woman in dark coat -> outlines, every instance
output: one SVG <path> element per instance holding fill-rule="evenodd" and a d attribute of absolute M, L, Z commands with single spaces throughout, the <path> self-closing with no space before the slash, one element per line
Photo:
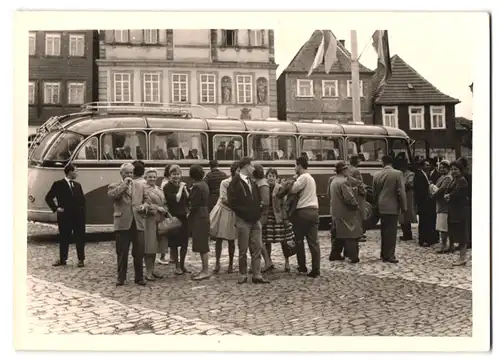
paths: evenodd
<path fill-rule="evenodd" d="M 461 163 L 455 161 L 450 164 L 450 171 L 453 181 L 449 184 L 444 197 L 448 202 L 449 209 L 448 212 L 448 231 L 451 245 L 458 242 L 460 253 L 459 260 L 452 265 L 457 266 L 461 266 L 466 264 L 466 256 L 468 237 L 468 227 L 467 227 L 469 215 L 468 208 L 469 200 L 468 202 L 469 188 L 467 181 L 463 175 L 464 173 L 464 169 Z"/>
<path fill-rule="evenodd" d="M 190 272 L 185 268 L 185 260 L 187 252 L 188 242 L 188 226 L 187 222 L 188 206 L 188 200 L 189 194 L 185 183 L 181 181 L 181 168 L 177 165 L 172 165 L 169 171 L 170 177 L 169 182 L 165 185 L 163 189 L 169 213 L 180 220 L 182 224 L 180 228 L 168 234 L 168 241 L 170 249 L 171 258 L 174 260 L 176 265 L 175 274 L 179 275 Z M 180 256 L 179 253 L 179 247 L 180 249 Z"/>
<path fill-rule="evenodd" d="M 207 183 L 203 180 L 204 172 L 201 165 L 195 164 L 190 167 L 189 175 L 194 180 L 189 197 L 189 209 L 188 222 L 190 233 L 192 237 L 192 251 L 200 254 L 202 265 L 202 270 L 192 278 L 195 280 L 202 280 L 210 278 L 210 274 L 208 270 L 209 236 L 210 229 L 209 206 L 209 201 L 210 193 Z"/>
<path fill-rule="evenodd" d="M 463 166 L 464 172 L 463 177 L 464 175 L 464 177 L 468 183 L 468 214 L 469 212 L 468 221 L 468 247 L 471 248 L 471 232 L 472 224 L 471 219 L 472 205 L 472 177 L 470 167 L 468 160 L 464 157 L 460 157 L 457 161 L 458 162 Z"/>

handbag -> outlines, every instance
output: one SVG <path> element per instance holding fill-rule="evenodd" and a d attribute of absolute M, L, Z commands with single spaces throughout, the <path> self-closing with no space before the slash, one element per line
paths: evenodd
<path fill-rule="evenodd" d="M 166 217 L 166 218 L 159 222 L 157 226 L 157 230 L 159 235 L 166 235 L 182 227 L 182 221 L 180 220 L 176 217 Z"/>
<path fill-rule="evenodd" d="M 297 254 L 297 249 L 296 244 L 294 240 L 288 240 L 282 242 L 283 246 L 283 252 L 285 257 L 288 258 Z"/>

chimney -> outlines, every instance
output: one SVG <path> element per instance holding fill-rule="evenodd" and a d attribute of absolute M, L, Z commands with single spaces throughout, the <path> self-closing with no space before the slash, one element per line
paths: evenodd
<path fill-rule="evenodd" d="M 345 47 L 345 40 L 339 40 L 340 44 L 344 47 Z"/>

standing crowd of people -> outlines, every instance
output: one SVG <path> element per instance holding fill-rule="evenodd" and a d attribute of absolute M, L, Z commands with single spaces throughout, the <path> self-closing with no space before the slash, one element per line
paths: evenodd
<path fill-rule="evenodd" d="M 244 157 L 231 165 L 229 176 L 219 170 L 217 160 L 210 161 L 210 171 L 206 176 L 201 165 L 192 165 L 188 173 L 193 182 L 190 186 L 183 182 L 181 168 L 177 165 L 166 166 L 161 187 L 157 186 L 157 170 L 146 167 L 143 162 L 124 163 L 120 169 L 120 180 L 108 186 L 108 196 L 113 202 L 114 229 L 116 234 L 117 276 L 116 286 L 125 285 L 129 251 L 132 246 L 135 283 L 141 285 L 164 278 L 154 265 L 174 263 L 176 276 L 191 273 L 185 263 L 190 236 L 192 241 L 192 252 L 200 254 L 201 270 L 192 276 L 194 280 L 204 280 L 220 272 L 223 242 L 228 242 L 229 264 L 226 271 L 232 274 L 235 252 L 238 245 L 238 258 L 239 284 L 247 283 L 250 274 L 253 283 L 266 284 L 270 282 L 263 275 L 274 268 L 272 256 L 272 244 L 280 244 L 285 262 L 285 271 L 290 273 L 290 257 L 296 255 L 297 271 L 313 278 L 320 276 L 320 249 L 318 241 L 319 207 L 315 181 L 308 171 L 308 158 L 300 156 L 296 161 L 296 175 L 290 179 L 282 179 L 275 169 L 264 170 L 263 166 L 253 163 L 251 158 Z M 359 262 L 359 243 L 365 236 L 364 222 L 371 214 L 379 217 L 381 226 L 381 260 L 390 263 L 398 263 L 395 250 L 399 222 L 402 232 L 401 240 L 413 240 L 411 225 L 418 220 L 418 241 L 423 248 L 441 241 L 440 253 L 454 252 L 457 244 L 461 254 L 455 265 L 465 265 L 466 246 L 470 245 L 471 189 L 471 177 L 464 159 L 451 162 L 441 161 L 438 166 L 427 160 L 418 160 L 414 167 L 404 158 L 382 157 L 383 168 L 373 175 L 373 208 L 370 213 L 366 203 L 367 191 L 358 168 L 359 160 L 354 155 L 348 164 L 342 161 L 336 163 L 334 176 L 330 178 L 327 191 L 332 219 L 330 261 L 346 260 L 354 264 Z M 65 168 L 65 178 L 55 182 L 46 197 L 46 202 L 57 215 L 60 234 L 60 258 L 53 266 L 66 265 L 70 240 L 75 237 L 80 268 L 84 266 L 85 198 L 80 184 L 76 182 L 77 168 L 69 163 Z M 215 240 L 215 268 L 209 272 L 209 239 Z M 306 267 L 305 239 L 311 253 L 311 270 Z"/>

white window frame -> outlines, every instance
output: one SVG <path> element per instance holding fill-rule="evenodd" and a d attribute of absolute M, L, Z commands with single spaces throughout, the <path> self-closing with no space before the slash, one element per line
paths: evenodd
<path fill-rule="evenodd" d="M 145 44 L 158 44 L 159 42 L 159 38 L 158 29 L 144 29 L 143 32 L 143 39 Z"/>
<path fill-rule="evenodd" d="M 253 75 L 249 74 L 240 74 L 236 76 L 237 104 L 253 104 Z M 246 87 L 249 86 L 249 89 Z"/>
<path fill-rule="evenodd" d="M 446 129 L 446 110 L 445 106 L 432 106 L 431 105 L 430 110 L 431 129 Z M 433 119 L 435 115 L 439 115 L 442 116 L 442 126 L 434 126 L 434 119 Z M 439 110 L 443 112 L 435 112 Z"/>
<path fill-rule="evenodd" d="M 130 42 L 129 35 L 129 30 L 127 29 L 123 30 L 114 30 L 113 37 L 114 35 L 114 42 L 117 43 L 128 43 Z M 116 35 L 120 34 L 119 35 L 119 36 Z M 124 35 L 125 33 L 125 37 Z"/>
<path fill-rule="evenodd" d="M 352 87 L 352 80 L 347 80 L 347 97 L 350 98 L 352 97 L 352 91 L 351 93 Z M 364 93 L 363 91 L 364 87 L 363 80 L 359 80 L 360 90 L 360 97 L 363 98 L 364 98 Z"/>
<path fill-rule="evenodd" d="M 262 31 L 262 30 L 249 29 L 249 42 L 251 46 L 258 47 L 264 46 L 264 35 Z"/>
<path fill-rule="evenodd" d="M 59 82 L 44 82 L 44 104 L 60 104 L 61 102 L 61 83 Z M 55 88 L 57 91 L 57 102 L 52 102 L 53 94 Z M 49 90 L 50 88 L 50 97 L 48 97 Z M 49 99 L 49 101 L 46 100 Z"/>
<path fill-rule="evenodd" d="M 142 81 L 143 89 L 142 93 L 143 97 L 142 102 L 149 104 L 156 104 L 161 103 L 161 73 L 149 72 L 147 73 L 143 73 Z M 154 89 L 154 84 L 157 84 L 158 93 L 157 94 L 157 99 L 155 100 L 153 89 Z M 147 85 L 150 84 L 151 86 L 149 89 L 150 94 L 148 94 L 148 90 Z M 145 79 L 150 76 L 150 79 Z M 149 96 L 149 101 L 148 99 Z"/>
<path fill-rule="evenodd" d="M 408 110 L 409 118 L 409 129 L 412 130 L 425 130 L 425 110 L 424 106 L 409 106 Z M 414 127 L 412 120 L 412 110 L 420 110 L 421 112 L 421 116 L 422 120 L 421 123 L 421 127 L 417 127 L 416 123 L 414 128 L 413 125 Z"/>
<path fill-rule="evenodd" d="M 189 103 L 189 79 L 188 74 L 184 73 L 172 73 L 171 78 L 172 103 Z M 182 100 L 181 85 L 185 84 L 186 93 L 185 98 L 186 96 L 185 100 Z M 178 92 L 176 95 L 175 85 L 177 84 L 179 85 Z M 181 80 L 181 77 L 184 77 L 184 81 Z M 179 77 L 177 80 L 174 78 Z"/>
<path fill-rule="evenodd" d="M 325 97 L 336 98 L 339 96 L 338 89 L 338 80 L 322 80 L 322 97 Z M 330 92 L 333 87 L 335 95 L 329 94 L 328 95 L 326 91 L 327 89 L 330 90 Z M 328 85 L 326 84 L 331 83 L 334 82 L 334 86 L 330 85 Z"/>
<path fill-rule="evenodd" d="M 305 79 L 297 79 L 297 97 L 303 98 L 302 97 L 306 98 L 310 98 L 314 96 L 313 84 L 313 80 Z M 307 94 L 301 94 L 301 85 L 302 81 L 305 85 L 306 81 L 309 85 L 309 93 Z"/>
<path fill-rule="evenodd" d="M 207 104 L 216 104 L 216 78 L 215 74 L 207 73 L 203 73 L 199 75 L 199 91 L 200 103 Z M 212 90 L 213 95 L 210 97 L 210 90 Z M 207 77 L 204 82 L 203 77 Z M 206 92 L 206 94 L 203 93 Z M 204 88 L 205 85 L 205 90 Z"/>
<path fill-rule="evenodd" d="M 36 53 L 36 33 L 32 32 L 30 32 L 29 35 L 29 55 L 35 55 Z"/>
<path fill-rule="evenodd" d="M 383 106 L 382 109 L 382 116 L 383 126 L 388 127 L 400 128 L 399 127 L 398 110 L 398 106 Z M 388 121 L 387 120 L 386 116 L 394 117 L 394 126 Z M 393 110 L 395 112 L 391 114 L 388 114 L 385 112 L 389 110 Z"/>
<path fill-rule="evenodd" d="M 70 58 L 71 57 L 84 57 L 85 55 L 85 35 L 83 34 L 70 34 L 69 37 L 69 49 L 68 49 Z M 72 43 L 76 43 L 75 46 L 76 53 L 72 53 Z"/>
<path fill-rule="evenodd" d="M 28 103 L 31 105 L 36 103 L 36 83 L 33 81 L 29 81 L 28 86 Z"/>
<path fill-rule="evenodd" d="M 80 105 L 85 103 L 85 95 L 86 91 L 85 82 L 78 82 L 74 81 L 76 82 L 68 82 L 67 84 L 67 88 L 68 104 L 75 105 Z M 74 87 L 81 88 L 82 91 L 81 96 L 82 96 L 81 100 L 76 100 L 76 101 L 71 99 L 71 89 Z"/>
<path fill-rule="evenodd" d="M 46 33 L 45 36 L 45 55 L 48 56 L 60 56 L 61 54 L 61 34 L 57 33 Z M 49 44 L 50 40 L 52 43 L 49 52 Z M 57 43 L 57 48 L 56 46 Z"/>
<path fill-rule="evenodd" d="M 132 88 L 131 74 L 126 72 L 115 72 L 117 73 L 113 73 L 113 98 L 114 102 L 125 103 L 131 103 L 132 101 L 132 91 L 131 86 Z M 128 87 L 129 91 L 128 95 L 127 100 L 124 99 L 125 94 L 123 90 L 124 89 L 123 85 L 125 84 L 128 83 Z M 122 99 L 119 102 L 117 99 L 117 84 L 121 84 L 121 90 L 120 94 Z M 119 80 L 117 80 L 117 76 L 119 76 L 122 78 Z M 124 77 L 127 77 L 127 80 L 124 80 Z"/>

